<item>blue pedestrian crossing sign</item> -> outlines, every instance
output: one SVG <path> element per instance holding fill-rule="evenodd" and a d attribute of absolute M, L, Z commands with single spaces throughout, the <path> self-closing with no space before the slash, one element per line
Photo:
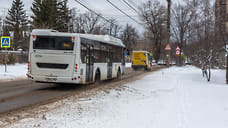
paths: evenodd
<path fill-rule="evenodd" d="M 1 48 L 10 48 L 10 36 L 2 36 L 1 39 Z"/>

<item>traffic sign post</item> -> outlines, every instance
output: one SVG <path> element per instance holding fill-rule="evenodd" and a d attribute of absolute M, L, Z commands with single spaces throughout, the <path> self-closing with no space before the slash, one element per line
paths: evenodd
<path fill-rule="evenodd" d="M 171 51 L 171 48 L 169 44 L 168 43 L 165 47 L 166 52 L 167 51 Z"/>
<path fill-rule="evenodd" d="M 180 51 L 176 51 L 176 55 L 179 56 L 180 55 Z"/>
<path fill-rule="evenodd" d="M 171 46 L 168 44 L 166 45 L 164 50 L 167 51 L 167 56 L 166 54 L 167 58 L 166 56 L 167 60 L 167 66 L 171 65 L 170 64 L 170 56 Z"/>
<path fill-rule="evenodd" d="M 181 53 L 181 50 L 179 46 L 177 46 L 175 50 L 176 50 L 176 57 L 177 55 L 176 60 L 176 64 L 179 65 L 180 65 L 181 61 L 180 63 L 181 59 L 180 57 Z"/>
<path fill-rule="evenodd" d="M 10 48 L 10 36 L 2 36 L 1 39 L 1 48 L 5 48 L 5 72 L 7 72 L 7 60 L 8 60 L 7 56 L 8 52 L 7 53 L 7 48 Z"/>
<path fill-rule="evenodd" d="M 176 51 L 180 51 L 180 49 L 178 45 L 176 48 Z"/>
<path fill-rule="evenodd" d="M 181 52 L 180 53 L 180 49 L 178 45 L 176 48 L 176 55 L 179 56 Z"/>

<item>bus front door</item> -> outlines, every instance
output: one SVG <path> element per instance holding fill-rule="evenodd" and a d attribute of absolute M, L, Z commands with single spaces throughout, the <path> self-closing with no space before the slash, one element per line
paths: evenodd
<path fill-rule="evenodd" d="M 87 43 L 86 58 L 87 58 L 86 63 L 86 82 L 92 82 L 93 80 L 93 72 L 94 60 L 93 56 L 94 58 L 94 47 L 92 45 L 88 45 Z"/>

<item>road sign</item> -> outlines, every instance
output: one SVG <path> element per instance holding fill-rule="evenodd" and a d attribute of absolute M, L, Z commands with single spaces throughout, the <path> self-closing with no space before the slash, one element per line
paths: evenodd
<path fill-rule="evenodd" d="M 10 48 L 10 37 L 8 36 L 2 36 L 1 39 L 1 48 Z"/>
<path fill-rule="evenodd" d="M 176 50 L 176 55 L 180 55 L 180 50 Z"/>
<path fill-rule="evenodd" d="M 176 48 L 176 55 L 180 55 L 181 51 L 180 53 L 180 49 L 178 45 Z"/>
<path fill-rule="evenodd" d="M 180 51 L 180 49 L 178 45 L 176 48 L 176 51 Z"/>
<path fill-rule="evenodd" d="M 166 51 L 171 51 L 171 48 L 169 44 L 167 44 L 165 48 Z"/>

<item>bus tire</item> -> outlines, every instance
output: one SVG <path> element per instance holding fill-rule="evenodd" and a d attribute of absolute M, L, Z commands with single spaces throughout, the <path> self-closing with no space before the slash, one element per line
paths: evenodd
<path fill-rule="evenodd" d="M 97 70 L 95 76 L 95 82 L 93 83 L 97 84 L 100 83 L 101 79 L 100 78 L 100 72 L 101 71 Z"/>

